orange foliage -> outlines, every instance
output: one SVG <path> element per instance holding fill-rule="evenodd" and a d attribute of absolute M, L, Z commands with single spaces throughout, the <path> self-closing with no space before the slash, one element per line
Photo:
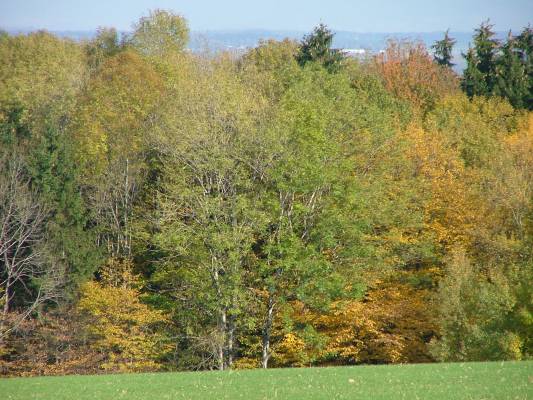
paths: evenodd
<path fill-rule="evenodd" d="M 427 344 L 435 332 L 435 327 L 428 304 L 430 296 L 429 290 L 413 288 L 409 283 L 389 282 L 380 284 L 369 292 L 363 301 L 353 301 L 345 303 L 336 303 L 330 315 L 322 316 L 316 320 L 317 330 L 327 335 L 330 339 L 327 346 L 322 352 L 322 358 L 326 360 L 331 359 L 336 363 L 379 363 L 424 362 L 431 361 L 427 348 Z"/>
<path fill-rule="evenodd" d="M 86 344 L 86 338 L 83 334 L 82 327 L 76 313 L 70 312 L 63 312 L 63 316 L 57 313 L 48 313 L 45 318 L 39 320 L 33 319 L 25 320 L 4 342 L 4 350 L 0 356 L 0 375 L 11 376 L 58 375 L 75 374 L 93 374 L 98 373 L 105 356 Z"/>
<path fill-rule="evenodd" d="M 422 43 L 416 43 L 389 41 L 387 49 L 375 59 L 375 65 L 384 82 L 386 89 L 399 98 L 408 101 L 415 106 L 415 109 L 425 111 L 431 108 L 437 99 L 447 94 L 459 92 L 459 81 L 457 76 L 449 69 L 441 67 L 435 64 Z"/>
<path fill-rule="evenodd" d="M 276 365 L 293 366 L 303 366 L 312 363 L 322 365 L 338 365 L 367 363 L 371 364 L 386 363 L 427 362 L 433 361 L 428 351 L 427 345 L 435 334 L 437 327 L 430 305 L 431 291 L 426 288 L 417 288 L 407 281 L 423 279 L 431 281 L 435 280 L 436 269 L 415 273 L 405 272 L 393 280 L 375 281 L 375 287 L 370 290 L 363 300 L 343 301 L 335 302 L 327 313 L 314 312 L 298 302 L 292 303 L 294 318 L 297 323 L 310 325 L 323 338 L 319 346 L 306 342 L 303 334 L 295 331 L 287 333 L 275 347 Z"/>

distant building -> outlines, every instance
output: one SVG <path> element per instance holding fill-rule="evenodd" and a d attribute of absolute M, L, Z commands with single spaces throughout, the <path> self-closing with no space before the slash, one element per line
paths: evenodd
<path fill-rule="evenodd" d="M 348 57 L 360 57 L 366 55 L 367 51 L 368 50 L 362 49 L 353 49 L 346 48 L 342 49 L 339 49 L 339 51 Z"/>

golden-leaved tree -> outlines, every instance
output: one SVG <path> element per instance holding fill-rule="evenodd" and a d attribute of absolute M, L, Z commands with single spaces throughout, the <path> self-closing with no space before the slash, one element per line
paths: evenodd
<path fill-rule="evenodd" d="M 168 348 L 161 326 L 167 321 L 166 317 L 159 311 L 152 309 L 141 301 L 140 290 L 136 287 L 139 283 L 138 278 L 131 273 L 132 264 L 126 260 L 111 259 L 101 272 L 102 278 L 101 282 L 88 282 L 82 287 L 78 310 L 86 320 L 88 340 L 94 348 L 100 351 L 104 356 L 104 361 L 101 365 L 102 369 L 123 371 L 154 370 L 161 368 L 160 360 Z"/>

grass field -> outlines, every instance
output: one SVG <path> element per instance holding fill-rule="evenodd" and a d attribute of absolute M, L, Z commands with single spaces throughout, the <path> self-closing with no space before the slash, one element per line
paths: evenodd
<path fill-rule="evenodd" d="M 381 399 L 447 399 L 533 399 L 533 362 L 496 362 L 490 363 L 439 364 L 324 368 L 256 370 L 242 371 L 140 374 L 22 378 L 12 378 L 0 379 L 0 400 L 25 400 L 42 399 L 58 400 L 69 399 L 127 400 L 178 399 L 362 399 L 376 400 Z"/>

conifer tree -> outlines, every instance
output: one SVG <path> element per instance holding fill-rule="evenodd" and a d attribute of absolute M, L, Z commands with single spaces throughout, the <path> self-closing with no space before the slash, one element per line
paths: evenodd
<path fill-rule="evenodd" d="M 82 197 L 77 179 L 79 168 L 75 165 L 71 148 L 65 137 L 57 127 L 48 126 L 43 135 L 40 142 L 30 156 L 28 163 L 33 186 L 41 195 L 42 201 L 50 211 L 48 220 L 46 224 L 46 233 L 50 262 L 61 265 L 66 273 L 66 297 L 70 296 L 80 283 L 89 278 L 95 270 L 98 259 L 97 252 L 94 246 L 95 241 L 90 231 L 86 229 L 87 221 L 87 211 Z"/>
<path fill-rule="evenodd" d="M 491 85 L 494 81 L 495 62 L 498 50 L 500 45 L 498 40 L 494 39 L 495 32 L 493 30 L 493 25 L 487 21 L 482 23 L 478 29 L 476 29 L 474 39 L 476 53 L 479 60 L 478 68 L 484 75 L 489 88 L 490 90 Z"/>
<path fill-rule="evenodd" d="M 528 92 L 525 96 L 523 102 L 525 107 L 531 110 L 533 109 L 533 29 L 528 25 L 516 38 L 516 47 L 519 53 L 520 58 L 525 68 L 525 72 L 527 76 L 528 86 Z"/>
<path fill-rule="evenodd" d="M 481 24 L 479 28 L 475 30 L 473 49 L 469 50 L 467 54 L 463 55 L 467 62 L 467 67 L 464 73 L 462 85 L 468 96 L 479 95 L 491 95 L 496 81 L 496 60 L 499 43 L 494 37 L 493 25 L 487 20 Z"/>
<path fill-rule="evenodd" d="M 449 36 L 449 28 L 445 33 L 445 34 L 443 39 L 435 42 L 435 43 L 432 47 L 434 50 L 434 59 L 437 64 L 442 66 L 451 68 L 455 65 L 451 62 L 453 57 L 452 54 L 453 47 L 457 41 Z"/>
<path fill-rule="evenodd" d="M 532 62 L 531 57 L 533 54 L 533 29 L 528 25 L 516 38 L 516 44 L 517 48 L 521 51 L 522 60 L 531 63 Z"/>
<path fill-rule="evenodd" d="M 508 40 L 502 47 L 502 54 L 497 58 L 496 73 L 496 80 L 494 90 L 494 94 L 507 98 L 512 105 L 516 108 L 521 108 L 525 107 L 526 98 L 530 91 L 530 83 L 528 80 L 525 63 L 522 62 L 519 51 L 516 46 L 517 42 L 509 31 Z"/>
<path fill-rule="evenodd" d="M 302 68 L 307 62 L 317 62 L 321 64 L 330 72 L 334 72 L 338 70 L 343 57 L 339 51 L 331 48 L 334 35 L 324 24 L 319 24 L 313 31 L 311 34 L 305 36 L 302 41 L 299 51 L 296 58 Z"/>
<path fill-rule="evenodd" d="M 464 92 L 470 97 L 482 95 L 487 95 L 487 88 L 484 76 L 480 71 L 478 67 L 479 61 L 476 53 L 474 49 L 470 48 L 466 54 L 462 55 L 466 59 L 467 65 L 466 69 L 463 72 L 463 78 L 461 82 L 461 86 Z"/>

